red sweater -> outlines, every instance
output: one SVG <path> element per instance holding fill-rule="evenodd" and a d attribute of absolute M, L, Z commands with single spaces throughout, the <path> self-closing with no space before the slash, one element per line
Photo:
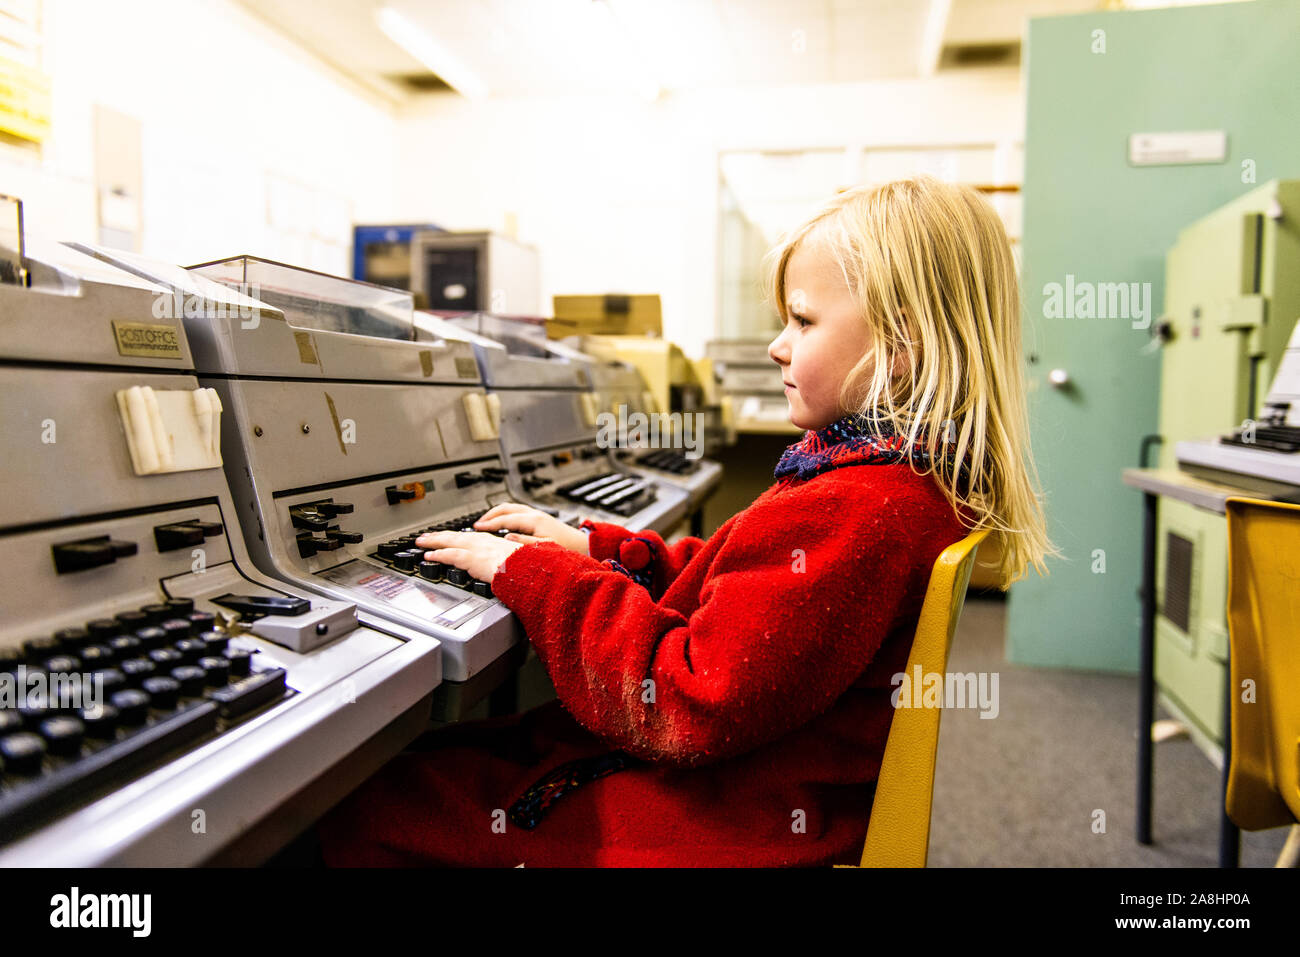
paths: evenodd
<path fill-rule="evenodd" d="M 559 701 L 519 716 L 458 726 L 428 736 L 421 751 L 400 755 L 324 820 L 318 829 L 327 863 L 334 865 L 468 864 L 473 865 L 819 865 L 857 862 L 865 836 L 871 798 L 892 716 L 892 676 L 904 670 L 929 575 L 936 556 L 966 533 L 932 477 L 916 475 L 907 464 L 860 464 L 870 458 L 850 455 L 808 481 L 789 474 L 705 541 L 689 537 L 669 546 L 654 532 L 633 533 L 612 524 L 590 523 L 590 558 L 544 542 L 516 549 L 495 576 L 494 593 L 517 614 L 555 686 Z M 563 762 L 620 749 L 639 760 L 564 794 L 531 831 L 517 825 L 504 813 L 537 779 Z"/>

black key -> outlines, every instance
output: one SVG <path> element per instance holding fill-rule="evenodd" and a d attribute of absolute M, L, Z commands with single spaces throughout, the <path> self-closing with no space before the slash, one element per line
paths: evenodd
<path fill-rule="evenodd" d="M 219 687 L 225 685 L 229 679 L 230 671 L 230 660 L 222 656 L 207 656 L 199 660 L 198 665 L 204 671 L 206 684 L 211 687 Z"/>
<path fill-rule="evenodd" d="M 90 642 L 91 638 L 90 632 L 83 628 L 68 628 L 55 632 L 54 637 L 60 646 L 61 650 L 74 653 Z"/>
<path fill-rule="evenodd" d="M 226 634 L 213 630 L 202 633 L 197 637 L 204 642 L 206 655 L 217 655 L 223 653 L 229 645 L 229 638 Z"/>
<path fill-rule="evenodd" d="M 121 663 L 120 668 L 129 686 L 138 688 L 146 679 L 155 675 L 158 670 L 157 664 L 146 658 L 135 658 Z"/>
<path fill-rule="evenodd" d="M 127 678 L 123 671 L 116 668 L 109 668 L 97 672 L 92 680 L 98 680 L 103 694 L 110 695 L 120 690 L 125 690 L 128 686 Z"/>
<path fill-rule="evenodd" d="M 490 583 L 478 580 L 473 580 L 471 588 L 475 595 L 486 598 L 492 598 L 493 594 Z"/>
<path fill-rule="evenodd" d="M 158 626 L 148 626 L 135 631 L 134 636 L 139 642 L 142 649 L 147 651 L 167 646 L 170 642 L 167 630 Z"/>
<path fill-rule="evenodd" d="M 222 717 L 229 719 L 243 714 L 259 706 L 279 698 L 285 691 L 286 672 L 283 668 L 265 670 L 236 681 L 225 687 L 210 691 L 207 696 L 220 707 Z"/>
<path fill-rule="evenodd" d="M 55 715 L 47 704 L 21 704 L 17 709 L 17 713 L 22 719 L 26 728 L 34 730 L 39 726 L 40 722 Z"/>
<path fill-rule="evenodd" d="M 143 640 L 137 636 L 120 635 L 109 640 L 109 646 L 119 660 L 134 657 L 142 653 L 146 649 Z M 156 631 L 158 629 L 139 629 L 140 632 Z"/>
<path fill-rule="evenodd" d="M 183 663 L 182 654 L 173 648 L 160 648 L 149 652 L 148 657 L 157 665 L 162 668 L 169 669 Z"/>
<path fill-rule="evenodd" d="M 158 624 L 167 618 L 171 616 L 171 612 L 167 605 L 159 603 L 145 605 L 140 610 L 143 614 L 147 616 L 151 624 Z"/>
<path fill-rule="evenodd" d="M 460 587 L 468 587 L 469 580 L 469 575 L 467 571 L 463 569 L 448 566 L 444 576 L 445 580 L 450 584 Z"/>
<path fill-rule="evenodd" d="M 119 713 L 119 721 L 126 725 L 140 725 L 146 720 L 150 699 L 148 693 L 135 689 L 129 689 L 114 694 L 110 700 L 111 704 Z"/>
<path fill-rule="evenodd" d="M 56 654 L 60 649 L 60 642 L 52 636 L 29 639 L 23 643 L 23 650 L 30 659 L 41 659 Z"/>
<path fill-rule="evenodd" d="M 175 598 L 168 599 L 165 603 L 169 611 L 169 618 L 182 618 L 194 611 L 194 603 L 193 599 L 187 598 Z"/>
<path fill-rule="evenodd" d="M 76 673 L 80 667 L 79 659 L 71 655 L 58 655 L 46 660 L 42 665 L 48 673 L 67 674 Z"/>
<path fill-rule="evenodd" d="M 126 611 L 117 614 L 115 618 L 125 626 L 125 630 L 130 631 L 145 627 L 151 624 L 147 615 L 139 611 Z"/>
<path fill-rule="evenodd" d="M 0 739 L 0 755 L 3 759 L 8 770 L 13 773 L 31 774 L 39 771 L 47 749 L 45 741 L 38 735 L 30 732 L 19 732 Z"/>
<path fill-rule="evenodd" d="M 189 619 L 174 618 L 163 621 L 159 626 L 166 635 L 162 644 L 170 645 L 182 639 L 190 637 L 193 633 Z"/>
<path fill-rule="evenodd" d="M 91 671 L 100 670 L 112 664 L 116 659 L 112 650 L 104 645 L 95 644 L 87 646 L 81 650 L 80 656 L 84 666 Z"/>
<path fill-rule="evenodd" d="M 189 664 L 194 663 L 207 652 L 207 646 L 205 642 L 196 638 L 189 638 L 177 641 L 173 647 L 180 654 L 182 662 Z"/>
<path fill-rule="evenodd" d="M 192 635 L 198 635 L 213 629 L 216 619 L 214 613 L 199 611 L 195 611 L 186 616 L 190 623 Z"/>
<path fill-rule="evenodd" d="M 62 757 L 72 756 L 79 753 L 85 733 L 85 725 L 76 717 L 56 717 L 44 721 L 40 727 L 40 732 L 51 754 Z"/>
<path fill-rule="evenodd" d="M 172 670 L 169 676 L 179 683 L 181 696 L 194 697 L 201 696 L 206 684 L 207 674 L 201 666 L 185 665 Z"/>
<path fill-rule="evenodd" d="M 136 770 L 171 752 L 216 730 L 218 709 L 212 702 L 201 702 L 160 720 L 75 761 L 53 770 L 24 787 L 0 791 L 0 841 L 4 841 L 37 821 L 46 819 L 102 784 L 122 780 Z M 141 694 L 137 692 L 120 692 L 124 695 Z"/>
<path fill-rule="evenodd" d="M 24 722 L 23 718 L 15 709 L 5 708 L 0 708 L 0 736 L 2 736 L 22 730 L 24 726 Z"/>
<path fill-rule="evenodd" d="M 91 641 L 98 643 L 104 643 L 110 638 L 123 632 L 124 625 L 115 619 L 96 619 L 87 623 L 86 629 L 90 636 Z"/>
<path fill-rule="evenodd" d="M 114 738 L 120 715 L 117 709 L 113 705 L 105 703 L 98 708 L 82 708 L 78 715 L 85 728 L 86 736 L 102 740 L 106 740 Z"/>
<path fill-rule="evenodd" d="M 151 706 L 162 710 L 171 710 L 176 707 L 180 693 L 180 683 L 172 677 L 156 676 L 146 679 L 142 684 L 142 690 L 149 695 Z"/>
<path fill-rule="evenodd" d="M 230 675 L 234 678 L 240 678 L 248 676 L 251 671 L 251 652 L 241 648 L 230 648 L 224 653 L 230 664 Z"/>

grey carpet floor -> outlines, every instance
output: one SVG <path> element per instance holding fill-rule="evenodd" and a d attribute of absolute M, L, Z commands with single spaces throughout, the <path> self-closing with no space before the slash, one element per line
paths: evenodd
<path fill-rule="evenodd" d="M 1078 867 L 1216 867 L 1218 860 L 1220 773 L 1186 736 L 1155 744 L 1154 844 L 1145 848 L 1135 841 L 1137 677 L 1023 667 L 1008 664 L 1004 658 L 1005 601 L 972 595 L 967 601 L 953 647 L 949 672 L 999 672 L 999 713 L 995 719 L 981 718 L 976 708 L 946 710 L 942 719 L 936 772 L 929 863 L 930 867 L 1051 866 Z M 1286 827 L 1241 834 L 1241 866 L 1271 867 L 1287 836 Z M 1104 821 L 1104 832 L 1094 828 L 1094 821 Z"/>

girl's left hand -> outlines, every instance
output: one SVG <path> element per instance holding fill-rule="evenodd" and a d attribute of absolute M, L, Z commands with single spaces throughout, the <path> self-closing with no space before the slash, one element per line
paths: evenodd
<path fill-rule="evenodd" d="M 434 549 L 425 553 L 424 560 L 444 563 L 463 569 L 474 579 L 492 583 L 498 569 L 510 554 L 528 543 L 509 541 L 488 533 L 446 531 L 422 534 L 415 541 L 417 548 Z"/>

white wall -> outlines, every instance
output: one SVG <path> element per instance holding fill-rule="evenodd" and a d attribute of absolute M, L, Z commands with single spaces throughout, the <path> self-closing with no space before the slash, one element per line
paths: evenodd
<path fill-rule="evenodd" d="M 544 312 L 548 313 L 551 294 L 658 291 L 663 300 L 665 336 L 697 356 L 714 333 L 716 308 L 717 156 L 720 150 L 1013 142 L 1024 139 L 1024 111 L 1018 71 L 1013 68 L 920 80 L 815 87 L 721 90 L 671 96 L 654 104 L 622 96 L 468 101 L 450 95 L 426 97 L 399 115 L 397 185 L 401 221 L 431 221 L 451 229 L 505 229 L 512 214 L 518 223 L 518 239 L 540 247 Z"/>
<path fill-rule="evenodd" d="M 55 239 L 97 240 L 92 121 L 93 105 L 100 103 L 141 120 L 143 170 L 141 252 L 183 263 L 248 252 L 348 274 L 351 223 L 391 218 L 397 209 L 393 179 L 396 119 L 392 111 L 228 0 L 46 0 L 46 71 L 52 78 L 52 132 L 39 159 L 11 147 L 0 151 L 0 190 L 24 198 L 29 230 Z"/>

